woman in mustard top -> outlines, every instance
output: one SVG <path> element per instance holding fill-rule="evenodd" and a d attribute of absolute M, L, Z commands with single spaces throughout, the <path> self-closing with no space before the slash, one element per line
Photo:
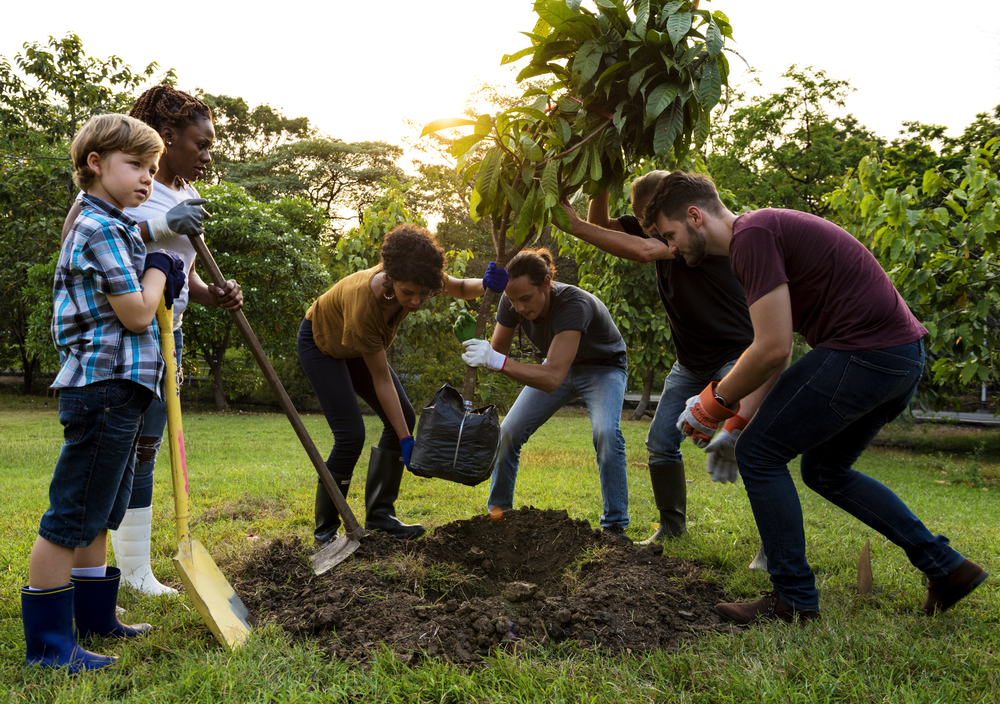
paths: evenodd
<path fill-rule="evenodd" d="M 483 279 L 456 279 L 444 274 L 444 257 L 432 234 L 422 227 L 405 223 L 386 235 L 381 252 L 382 264 L 344 277 L 310 306 L 299 330 L 297 343 L 300 362 L 334 435 L 334 444 L 326 465 L 346 498 L 354 470 L 365 444 L 365 427 L 356 397 L 361 397 L 381 418 L 384 428 L 377 446 L 372 450 L 365 490 L 365 529 L 384 531 L 406 539 L 424 534 L 423 526 L 404 524 L 395 517 L 394 504 L 399 492 L 404 465 L 408 466 L 414 442 L 415 413 L 395 372 L 388 364 L 386 352 L 403 320 L 437 292 L 465 300 L 477 298 L 488 288 L 502 293 L 507 283 L 507 273 L 491 262 Z M 322 484 L 317 485 L 315 510 L 316 526 L 314 533 L 317 546 L 334 539 L 342 520 Z"/>

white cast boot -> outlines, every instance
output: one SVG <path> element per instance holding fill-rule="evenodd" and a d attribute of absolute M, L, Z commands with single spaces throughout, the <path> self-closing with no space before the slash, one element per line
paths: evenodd
<path fill-rule="evenodd" d="M 137 590 L 150 595 L 177 594 L 177 590 L 161 584 L 152 573 L 150 565 L 150 551 L 152 506 L 127 510 L 118 530 L 109 531 L 116 563 L 121 570 L 121 578 L 124 583 Z"/>

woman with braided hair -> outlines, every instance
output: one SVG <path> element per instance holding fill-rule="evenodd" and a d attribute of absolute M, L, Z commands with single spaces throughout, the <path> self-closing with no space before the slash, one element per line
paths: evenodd
<path fill-rule="evenodd" d="M 244 305 L 240 286 L 231 279 L 223 289 L 204 283 L 195 270 L 196 253 L 189 236 L 201 236 L 206 213 L 202 206 L 206 202 L 190 184 L 204 175 L 205 168 L 211 160 L 210 150 L 216 135 L 210 108 L 201 100 L 167 85 L 157 85 L 143 92 L 129 114 L 158 131 L 167 149 L 160 159 L 151 196 L 140 207 L 126 209 L 125 213 L 137 221 L 148 252 L 157 251 L 175 252 L 184 260 L 187 277 L 185 287 L 173 303 L 176 362 L 180 366 L 183 335 L 181 329 L 183 313 L 190 301 L 236 311 Z M 138 443 L 131 497 L 126 515 L 117 531 L 111 531 L 112 547 L 124 582 L 137 590 L 153 595 L 177 592 L 156 580 L 150 568 L 150 546 L 154 465 L 166 423 L 166 403 L 154 400 L 143 415 L 142 433 Z M 63 231 L 64 239 L 80 210 L 79 202 L 70 209 Z"/>

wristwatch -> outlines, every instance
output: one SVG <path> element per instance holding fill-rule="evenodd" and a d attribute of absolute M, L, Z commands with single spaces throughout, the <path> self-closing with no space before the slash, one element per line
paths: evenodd
<path fill-rule="evenodd" d="M 728 404 L 723 397 L 722 397 L 716 392 L 713 387 L 713 396 L 717 403 L 726 408 L 729 408 Z"/>

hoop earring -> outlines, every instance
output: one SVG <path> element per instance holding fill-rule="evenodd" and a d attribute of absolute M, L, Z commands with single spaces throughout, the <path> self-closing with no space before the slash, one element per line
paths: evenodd
<path fill-rule="evenodd" d="M 385 293 L 383 293 L 383 297 L 387 300 L 392 300 L 395 298 L 395 294 L 393 293 L 392 295 L 388 295 Z"/>

